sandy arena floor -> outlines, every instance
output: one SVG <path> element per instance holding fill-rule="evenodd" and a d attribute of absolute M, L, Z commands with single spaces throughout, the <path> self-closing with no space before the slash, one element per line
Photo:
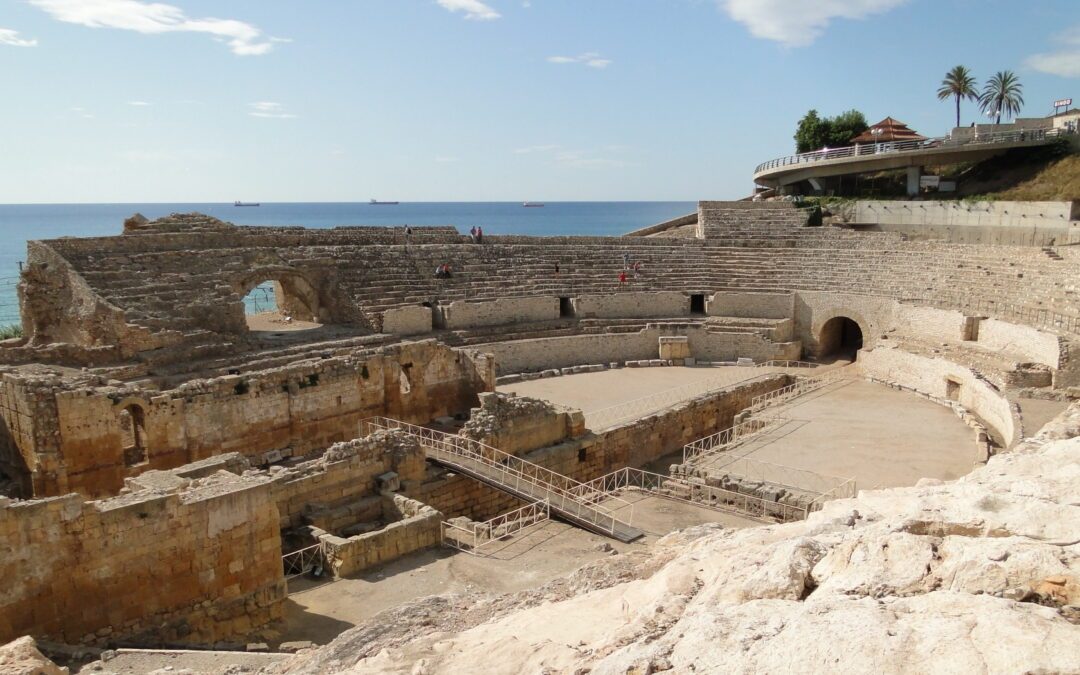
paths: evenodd
<path fill-rule="evenodd" d="M 499 387 L 498 391 L 541 399 L 583 410 L 589 428 L 604 428 L 613 420 L 609 408 L 633 401 L 639 404 L 626 411 L 631 418 L 639 418 L 667 407 L 679 400 L 686 400 L 710 390 L 730 386 L 741 381 L 780 370 L 775 368 L 730 367 L 680 367 L 626 368 L 528 381 Z M 642 400 L 650 396 L 653 400 Z"/>
<path fill-rule="evenodd" d="M 604 545 L 621 552 L 648 545 L 669 532 L 705 522 L 718 522 L 733 528 L 753 527 L 759 523 L 735 515 L 654 497 L 633 500 L 633 524 L 648 534 L 633 544 L 625 544 L 555 521 L 536 526 L 500 544 L 485 558 L 443 548 L 430 550 L 408 556 L 356 578 L 327 582 L 298 579 L 290 582 L 290 596 L 287 603 L 287 627 L 280 641 L 307 640 L 324 645 L 342 632 L 386 609 L 426 596 L 473 590 L 501 593 L 536 588 L 553 579 L 564 576 L 588 562 L 611 555 Z M 627 510 L 624 506 L 619 517 L 626 517 Z"/>

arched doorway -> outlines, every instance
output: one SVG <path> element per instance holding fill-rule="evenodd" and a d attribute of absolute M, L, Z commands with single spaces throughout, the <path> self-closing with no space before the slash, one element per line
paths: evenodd
<path fill-rule="evenodd" d="M 323 324 L 319 294 L 306 279 L 295 275 L 274 275 L 266 277 L 252 279 L 241 288 L 244 312 L 249 331 L 292 331 L 318 328 Z"/>
<path fill-rule="evenodd" d="M 855 359 L 858 351 L 863 345 L 863 331 L 857 322 L 847 317 L 838 316 L 829 320 L 823 325 L 818 338 L 818 356 L 823 359 L 827 358 L 846 357 Z"/>

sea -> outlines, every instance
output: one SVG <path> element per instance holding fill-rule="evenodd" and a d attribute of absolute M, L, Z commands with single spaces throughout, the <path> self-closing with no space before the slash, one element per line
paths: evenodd
<path fill-rule="evenodd" d="M 618 235 L 696 211 L 696 202 L 545 202 L 544 207 L 524 208 L 521 202 L 404 202 L 397 205 L 372 205 L 368 203 L 264 203 L 256 207 L 236 207 L 232 203 L 76 204 L 52 205 L 0 205 L 0 327 L 20 322 L 16 290 L 21 262 L 25 261 L 27 241 L 65 237 L 86 237 L 119 235 L 126 218 L 138 212 L 151 219 L 178 212 L 199 212 L 240 225 L 282 226 L 291 225 L 319 228 L 353 225 L 451 225 L 464 234 L 474 226 L 481 226 L 486 235 L 564 236 L 569 235 L 599 236 Z"/>

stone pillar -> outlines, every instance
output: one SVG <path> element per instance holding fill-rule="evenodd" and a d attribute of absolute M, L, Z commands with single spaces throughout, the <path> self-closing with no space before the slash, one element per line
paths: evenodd
<path fill-rule="evenodd" d="M 916 196 L 919 194 L 921 171 L 921 167 L 919 166 L 907 167 L 907 192 L 908 196 Z"/>

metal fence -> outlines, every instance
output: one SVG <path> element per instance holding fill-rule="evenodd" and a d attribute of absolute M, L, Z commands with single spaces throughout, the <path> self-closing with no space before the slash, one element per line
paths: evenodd
<path fill-rule="evenodd" d="M 829 494 L 834 496 L 853 497 L 855 484 L 853 479 L 835 476 L 759 460 L 745 456 L 733 457 L 709 468 L 711 475 L 725 475 L 753 482 L 763 483 L 780 488 L 819 495 Z"/>
<path fill-rule="evenodd" d="M 287 579 L 298 577 L 313 571 L 325 570 L 326 562 L 325 553 L 322 542 L 284 555 L 282 559 L 284 574 Z"/>
<path fill-rule="evenodd" d="M 820 375 L 797 379 L 793 384 L 757 396 L 752 399 L 749 409 L 754 412 L 759 411 L 765 408 L 797 397 L 824 387 L 846 378 L 846 374 L 840 371 L 832 371 Z"/>
<path fill-rule="evenodd" d="M 531 526 L 546 522 L 550 519 L 550 504 L 544 500 L 498 516 L 488 521 L 475 523 L 467 528 L 446 521 L 442 522 L 442 541 L 444 545 L 471 554 L 478 555 L 492 544 L 516 534 Z"/>
<path fill-rule="evenodd" d="M 760 435 L 777 428 L 788 421 L 784 418 L 762 417 L 753 417 L 741 423 L 685 445 L 683 449 L 683 463 L 689 463 L 700 459 L 704 456 L 728 451 L 753 437 Z"/>
<path fill-rule="evenodd" d="M 982 134 L 968 138 L 939 137 L 920 140 L 870 143 L 832 149 L 822 149 L 774 159 L 758 165 L 755 169 L 755 174 L 771 169 L 786 166 L 818 162 L 818 161 L 910 152 L 931 149 L 953 149 L 962 147 L 1017 142 L 1039 142 L 1071 133 L 1064 129 L 1029 129 Z"/>
<path fill-rule="evenodd" d="M 581 497 L 581 482 L 475 440 L 383 417 L 365 419 L 362 426 L 364 436 L 378 430 L 400 430 L 418 439 L 427 452 L 428 456 L 465 469 L 471 468 L 497 483 L 513 490 L 519 494 L 543 493 L 551 509 L 566 513 L 587 521 L 600 530 L 613 535 L 619 525 L 630 525 L 633 513 L 633 505 L 620 499 L 621 507 L 629 507 L 628 519 L 617 519 L 610 509 Z"/>

